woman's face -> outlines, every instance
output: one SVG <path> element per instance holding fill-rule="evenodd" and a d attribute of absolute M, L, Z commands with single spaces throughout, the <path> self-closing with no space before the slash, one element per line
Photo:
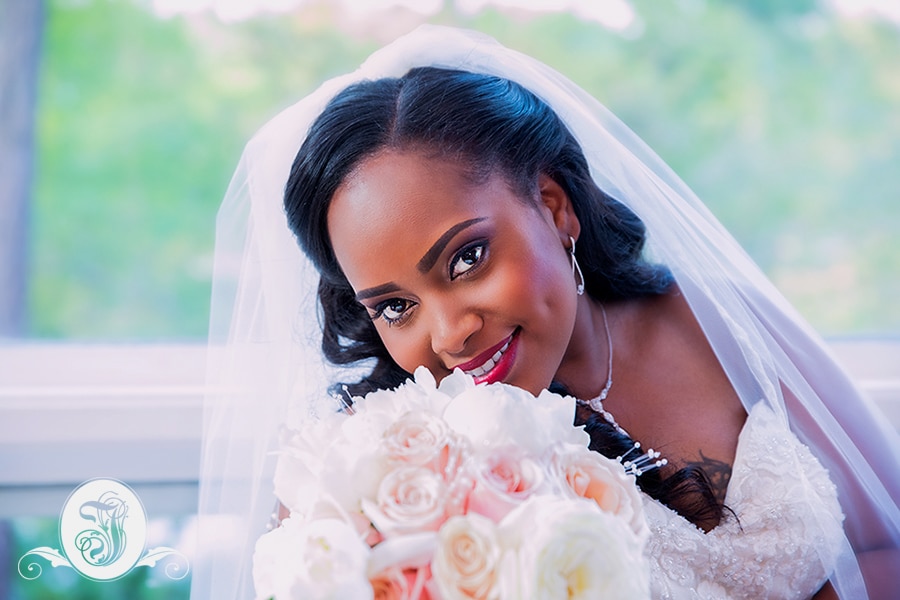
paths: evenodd
<path fill-rule="evenodd" d="M 564 191 L 548 177 L 539 179 L 540 199 L 520 199 L 503 177 L 497 174 L 475 184 L 457 164 L 411 152 L 384 151 L 362 162 L 335 193 L 328 215 L 328 230 L 336 257 L 394 360 L 409 373 L 424 364 L 440 380 L 457 367 L 473 375 L 478 382 L 504 381 L 536 393 L 550 385 L 572 336 L 577 300 L 567 249 L 569 236 L 578 237 L 578 224 Z"/>

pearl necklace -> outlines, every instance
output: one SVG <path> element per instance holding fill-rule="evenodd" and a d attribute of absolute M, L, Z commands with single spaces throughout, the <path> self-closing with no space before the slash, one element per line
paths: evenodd
<path fill-rule="evenodd" d="M 608 349 L 608 361 L 607 380 L 601 392 L 589 401 L 577 399 L 577 403 L 587 407 L 604 417 L 606 421 L 612 425 L 618 433 L 626 437 L 631 437 L 616 421 L 612 414 L 605 410 L 602 403 L 607 397 L 612 386 L 613 348 L 612 338 L 609 327 L 607 314 L 604 305 L 600 304 L 606 336 Z M 655 468 L 659 468 L 667 464 L 667 459 L 661 458 L 661 453 L 650 448 L 645 454 L 640 452 L 641 444 L 635 440 L 631 449 L 623 455 L 616 458 L 622 464 L 627 473 L 637 476 Z"/>

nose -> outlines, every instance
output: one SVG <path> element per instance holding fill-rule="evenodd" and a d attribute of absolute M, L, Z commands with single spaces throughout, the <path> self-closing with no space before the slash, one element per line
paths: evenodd
<path fill-rule="evenodd" d="M 482 327 L 483 323 L 481 316 L 472 310 L 461 306 L 450 300 L 433 307 L 432 321 L 430 334 L 432 349 L 438 357 L 451 356 L 457 356 L 465 352 L 468 340 Z"/>

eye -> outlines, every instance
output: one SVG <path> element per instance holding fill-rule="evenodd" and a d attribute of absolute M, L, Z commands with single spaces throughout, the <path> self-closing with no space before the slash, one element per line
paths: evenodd
<path fill-rule="evenodd" d="M 380 319 L 384 320 L 389 326 L 399 324 L 407 318 L 415 303 L 409 300 L 398 298 L 392 298 L 378 304 L 375 308 L 375 312 L 371 319 Z"/>
<path fill-rule="evenodd" d="M 484 253 L 487 245 L 483 242 L 478 242 L 464 248 L 455 255 L 450 265 L 450 279 L 453 280 L 477 267 L 481 262 Z"/>

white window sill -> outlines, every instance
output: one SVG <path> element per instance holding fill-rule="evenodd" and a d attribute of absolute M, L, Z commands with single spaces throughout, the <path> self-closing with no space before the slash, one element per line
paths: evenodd
<path fill-rule="evenodd" d="M 117 478 L 135 488 L 150 512 L 191 513 L 196 505 L 196 485 L 198 477 L 206 346 L 202 344 L 91 345 L 30 343 L 0 345 L 0 517 L 55 514 L 76 485 L 93 477 Z M 865 392 L 878 404 L 894 427 L 900 430 L 900 340 L 862 340 L 832 342 L 832 350 Z"/>
<path fill-rule="evenodd" d="M 181 514 L 195 512 L 199 462 L 206 345 L 91 345 L 26 343 L 0 346 L 0 512 L 0 517 L 57 514 L 69 493 L 82 481 L 97 477 L 117 478 L 134 488 L 150 513 Z"/>

